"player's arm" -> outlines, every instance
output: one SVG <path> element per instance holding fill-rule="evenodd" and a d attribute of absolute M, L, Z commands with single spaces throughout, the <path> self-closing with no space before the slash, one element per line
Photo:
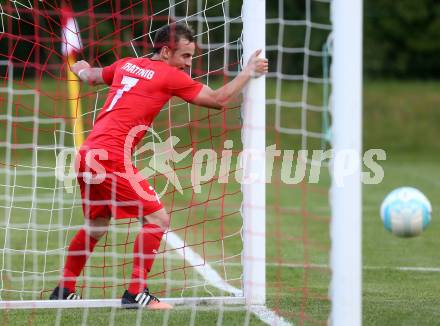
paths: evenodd
<path fill-rule="evenodd" d="M 83 60 L 77 62 L 71 66 L 71 70 L 80 80 L 88 83 L 93 85 L 100 84 L 105 84 L 104 80 L 102 76 L 102 72 L 103 68 L 92 68 L 89 64 L 89 63 Z"/>
<path fill-rule="evenodd" d="M 246 66 L 233 80 L 216 90 L 211 89 L 209 86 L 204 85 L 200 92 L 191 102 L 197 105 L 216 109 L 220 109 L 228 106 L 228 104 L 236 100 L 237 95 L 242 91 L 251 78 L 257 78 L 267 73 L 268 71 L 268 59 L 258 57 L 262 50 L 258 50 L 252 54 Z"/>

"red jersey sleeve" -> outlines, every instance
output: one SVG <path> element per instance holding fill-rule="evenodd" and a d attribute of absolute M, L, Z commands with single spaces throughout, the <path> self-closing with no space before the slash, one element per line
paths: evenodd
<path fill-rule="evenodd" d="M 109 66 L 104 67 L 102 71 L 102 77 L 105 83 L 110 86 L 112 83 L 116 68 L 117 68 L 117 66 L 126 61 L 130 59 L 131 58 L 124 58 L 114 62 L 114 63 Z"/>
<path fill-rule="evenodd" d="M 118 61 L 117 61 L 112 64 L 112 65 L 104 67 L 102 71 L 102 77 L 104 81 L 107 85 L 111 85 L 113 80 L 113 78 Z"/>
<path fill-rule="evenodd" d="M 168 84 L 170 92 L 173 96 L 177 96 L 188 102 L 194 99 L 199 93 L 203 89 L 203 84 L 199 82 L 194 80 L 186 73 L 180 70 L 176 69 L 168 77 Z"/>

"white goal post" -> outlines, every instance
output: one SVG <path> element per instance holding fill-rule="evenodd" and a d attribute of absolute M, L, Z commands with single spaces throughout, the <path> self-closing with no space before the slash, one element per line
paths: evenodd
<path fill-rule="evenodd" d="M 242 110 L 243 122 L 242 133 L 243 149 L 249 153 L 243 166 L 244 170 L 244 178 L 254 179 L 248 185 L 245 180 L 242 185 L 243 197 L 242 211 L 243 217 L 243 277 L 244 293 L 247 304 L 265 304 L 266 296 L 266 259 L 265 255 L 266 247 L 266 205 L 265 172 L 266 168 L 265 161 L 266 128 L 265 111 L 266 107 L 265 84 L 265 76 L 251 80 L 245 91 Z M 265 21 L 266 15 L 266 0 L 244 0 L 243 5 L 243 65 L 247 62 L 251 54 L 258 49 L 263 50 L 260 56 L 265 57 L 265 31 L 266 25 L 261 23 Z"/>
<path fill-rule="evenodd" d="M 361 325 L 362 320 L 361 303 L 362 283 L 361 218 L 362 210 L 361 187 L 362 111 L 362 0 L 333 0 L 332 7 L 333 39 L 332 74 L 332 94 L 333 100 L 332 111 L 332 142 L 334 157 L 340 153 L 347 151 L 355 154 L 355 167 L 354 172 L 344 178 L 342 187 L 332 183 L 330 200 L 332 209 L 331 216 L 331 270 L 332 274 L 331 293 L 331 302 L 332 306 L 331 319 L 332 325 L 351 326 Z"/>

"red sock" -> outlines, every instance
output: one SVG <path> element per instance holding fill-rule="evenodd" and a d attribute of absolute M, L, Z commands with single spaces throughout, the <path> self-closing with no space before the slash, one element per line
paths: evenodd
<path fill-rule="evenodd" d="M 86 234 L 85 230 L 81 228 L 72 239 L 69 246 L 68 251 L 66 262 L 64 268 L 64 272 L 62 281 L 60 282 L 60 286 L 68 289 L 72 292 L 75 292 L 76 279 L 80 274 L 85 265 L 88 258 L 93 251 L 94 248 L 98 241 L 92 237 Z"/>
<path fill-rule="evenodd" d="M 154 224 L 144 224 L 135 241 L 133 251 L 134 255 L 133 264 L 133 270 L 128 290 L 132 294 L 136 294 L 144 290 L 146 286 L 147 275 L 150 270 L 153 263 L 163 235 L 162 229 L 158 226 Z"/>

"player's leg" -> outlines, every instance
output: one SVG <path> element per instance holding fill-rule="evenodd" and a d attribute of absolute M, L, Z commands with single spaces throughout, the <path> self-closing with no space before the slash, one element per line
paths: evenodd
<path fill-rule="evenodd" d="M 163 208 L 158 211 L 151 214 L 143 218 L 142 223 L 142 228 L 137 237 L 136 238 L 133 249 L 134 254 L 132 278 L 128 289 L 130 293 L 140 293 L 146 286 L 146 277 L 152 266 L 164 232 L 168 229 L 169 223 L 169 216 L 164 208 Z"/>
<path fill-rule="evenodd" d="M 170 218 L 165 209 L 161 209 L 145 217 L 141 220 L 142 224 L 142 228 L 135 240 L 133 250 L 134 254 L 133 265 L 133 270 L 128 290 L 124 294 L 122 301 L 122 305 L 127 308 L 139 308 L 141 305 L 150 309 L 169 309 L 173 307 L 165 303 L 161 302 L 155 297 L 150 294 L 146 282 L 148 274 L 150 271 L 164 233 L 169 228 Z"/>
<path fill-rule="evenodd" d="M 58 285 L 51 294 L 50 298 L 51 300 L 74 299 L 79 299 L 79 296 L 75 293 L 76 281 L 84 267 L 88 258 L 93 251 L 100 238 L 106 233 L 110 222 L 110 218 L 105 218 L 101 218 L 87 219 L 85 225 L 75 234 L 70 243 L 67 254 L 65 265 L 63 271 L 63 276 Z"/>

